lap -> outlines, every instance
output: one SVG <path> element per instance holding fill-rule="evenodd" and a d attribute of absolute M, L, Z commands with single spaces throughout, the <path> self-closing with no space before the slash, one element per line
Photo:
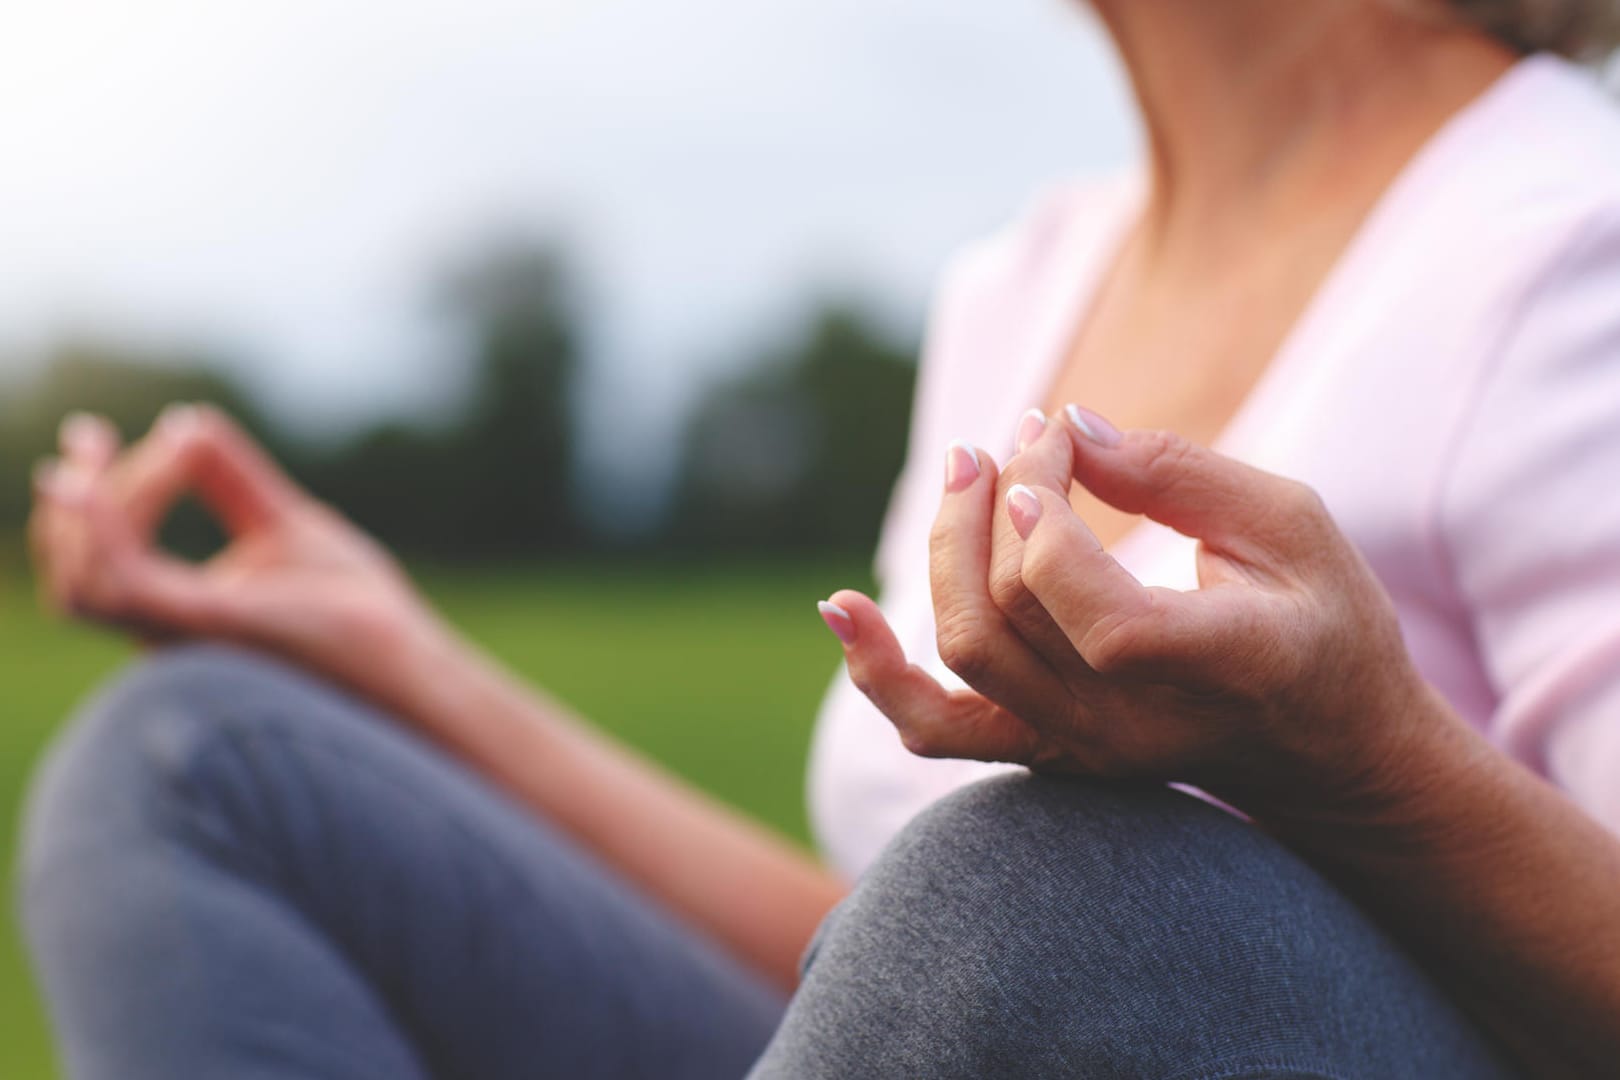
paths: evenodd
<path fill-rule="evenodd" d="M 23 870 L 27 925 L 68 1054 L 92 1062 L 114 1042 L 170 1063 L 232 1054 L 275 1075 L 388 1075 L 387 1063 L 356 1061 L 357 1032 L 371 1032 L 366 1057 L 397 1036 L 398 1074 L 603 1077 L 740 1075 L 763 1046 L 781 1011 L 776 994 L 551 828 L 382 716 L 317 682 L 265 659 L 218 647 L 190 647 L 158 655 L 119 681 L 64 735 L 36 785 Z M 128 1057 L 108 1074 L 141 1075 Z"/>

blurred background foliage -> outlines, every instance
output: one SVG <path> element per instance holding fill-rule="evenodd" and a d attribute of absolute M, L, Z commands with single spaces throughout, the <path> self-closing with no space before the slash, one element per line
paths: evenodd
<path fill-rule="evenodd" d="M 885 336 L 852 305 L 832 304 L 817 313 L 796 339 L 769 350 L 753 369 L 715 387 L 691 416 L 686 431 L 668 531 L 674 544 L 684 549 L 778 551 L 866 551 L 874 545 L 892 482 L 904 457 L 915 368 L 912 348 Z"/>
<path fill-rule="evenodd" d="M 65 413 L 78 408 L 108 415 L 129 438 L 138 437 L 170 401 L 211 401 L 240 419 L 299 480 L 407 557 L 452 566 L 600 552 L 664 559 L 740 553 L 846 554 L 870 551 L 905 448 L 916 348 L 849 301 L 827 301 L 775 339 L 748 350 L 700 392 L 674 452 L 678 464 L 662 514 L 627 534 L 592 509 L 589 486 L 580 482 L 578 390 L 590 358 L 567 258 L 558 246 L 511 240 L 445 274 L 444 303 L 466 351 L 462 385 L 450 406 L 430 415 L 389 417 L 332 442 L 296 436 L 227 373 L 233 366 L 203 351 L 158 353 L 108 340 L 64 341 L 23 367 L 32 374 L 8 382 L 0 399 L 0 532 L 20 532 L 28 514 L 30 469 L 54 447 L 56 426 Z M 218 540 L 192 507 L 170 524 L 172 545 L 196 555 Z"/>

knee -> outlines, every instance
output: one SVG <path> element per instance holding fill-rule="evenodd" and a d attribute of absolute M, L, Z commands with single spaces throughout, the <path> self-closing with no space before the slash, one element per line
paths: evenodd
<path fill-rule="evenodd" d="M 1025 774 L 984 782 L 949 796 L 921 815 L 894 840 L 823 929 L 773 1059 L 794 1065 L 759 1075 L 852 1075 L 849 1060 L 882 1060 L 895 1066 L 858 1075 L 1021 1076 L 1066 1075 L 1149 1076 L 1194 1075 L 1194 1064 L 1214 1075 L 1342 1075 L 1328 1062 L 1367 1060 L 1367 1047 L 1379 1047 L 1377 1062 L 1357 1075 L 1455 1075 L 1456 1069 L 1414 1068 L 1401 1057 L 1417 1046 L 1436 1061 L 1482 1061 L 1478 1037 L 1385 934 L 1312 869 L 1261 831 L 1207 803 L 1169 789 L 1044 778 Z M 1498 1075 L 1486 1066 L 1469 1075 Z"/>
<path fill-rule="evenodd" d="M 1142 954 L 1146 963 L 1163 952 L 1162 936 L 1194 918 L 1207 933 L 1219 933 L 1216 922 L 1245 922 L 1244 899 L 1253 894 L 1257 874 L 1308 876 L 1310 872 L 1250 826 L 1211 805 L 1171 789 L 1016 774 L 977 783 L 944 798 L 913 820 L 888 846 L 820 934 L 806 964 L 859 938 L 855 951 L 870 953 L 887 947 L 877 940 L 891 937 L 925 945 L 936 970 L 954 965 L 983 974 L 1001 960 L 1017 966 L 1020 950 L 1044 955 L 1056 948 L 1075 952 L 1075 962 L 1092 963 L 1102 950 L 1116 971 L 1124 951 Z M 1089 949 L 1086 938 L 1107 949 Z"/>
<path fill-rule="evenodd" d="M 1197 896 L 1204 903 L 1228 885 L 1238 894 L 1261 866 L 1284 875 L 1303 870 L 1286 852 L 1247 823 L 1202 800 L 1160 785 L 1122 785 L 1084 779 L 1015 774 L 974 784 L 939 801 L 914 820 L 885 851 L 861 886 L 873 894 L 922 888 L 969 909 L 978 904 L 1019 905 L 1039 909 L 1052 904 L 1073 904 L 1075 896 L 1107 901 L 1106 912 L 1121 918 L 1139 904 L 1160 906 Z"/>
<path fill-rule="evenodd" d="M 35 770 L 24 811 L 18 879 L 25 889 L 50 865 L 94 866 L 93 852 L 109 843 L 138 844 L 172 822 L 175 795 L 190 795 L 209 787 L 207 769 L 222 757 L 210 751 L 219 743 L 241 735 L 244 725 L 296 719 L 297 711 L 256 707 L 292 691 L 299 677 L 274 660 L 235 648 L 208 643 L 163 649 L 129 666 L 99 690 L 66 724 Z"/>
<path fill-rule="evenodd" d="M 895 839 L 824 928 L 809 959 L 805 985 L 832 987 L 827 997 L 848 997 L 848 986 L 862 986 L 860 1014 L 904 1017 L 882 1033 L 925 1055 L 959 1039 L 929 1018 L 936 1013 L 957 1016 L 966 1026 L 999 1032 L 992 1053 L 1073 1054 L 1072 1060 L 1109 1060 L 1114 1031 L 1153 1032 L 1147 1043 L 1164 1044 L 1207 1012 L 1205 1032 L 1243 1022 L 1243 1003 L 1272 998 L 1253 983 L 1299 967 L 1297 953 L 1313 950 L 1330 971 L 1336 947 L 1353 948 L 1334 928 L 1345 923 L 1348 902 L 1337 900 L 1309 868 L 1250 825 L 1199 799 L 1162 787 L 1125 787 L 1089 781 L 1014 775 L 976 784 L 933 805 Z"/>

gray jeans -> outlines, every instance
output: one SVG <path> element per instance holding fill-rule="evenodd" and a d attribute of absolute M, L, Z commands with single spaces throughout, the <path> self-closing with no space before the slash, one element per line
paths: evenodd
<path fill-rule="evenodd" d="M 1240 822 L 1178 793 L 1016 776 L 947 798 L 908 828 L 817 935 L 802 987 L 790 1003 L 552 829 L 389 720 L 328 687 L 271 661 L 215 646 L 159 653 L 119 679 L 67 730 L 40 773 L 29 809 L 22 867 L 24 925 L 70 1074 L 79 1078 L 266 1077 L 743 1077 L 827 1077 L 1489 1078 L 1509 1076 L 1488 1044 L 1384 935 L 1298 860 Z"/>

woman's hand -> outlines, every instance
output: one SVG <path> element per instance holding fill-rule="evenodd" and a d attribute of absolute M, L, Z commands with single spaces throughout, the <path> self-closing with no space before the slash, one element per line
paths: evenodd
<path fill-rule="evenodd" d="M 167 411 L 146 437 L 125 451 L 109 422 L 79 413 L 63 423 L 60 458 L 43 463 L 36 477 L 36 501 L 29 534 L 46 602 L 75 616 L 118 627 L 148 641 L 199 638 L 226 640 L 266 650 L 347 684 L 365 696 L 384 701 L 412 644 L 437 632 L 435 620 L 394 561 L 373 540 L 297 487 L 229 418 L 206 406 L 176 406 Z M 193 494 L 223 525 L 231 538 L 223 551 L 201 566 L 178 560 L 156 547 L 155 532 L 178 499 Z"/>
<path fill-rule="evenodd" d="M 921 755 L 1012 761 L 1045 770 L 1194 783 L 1252 812 L 1275 806 L 1330 805 L 1369 796 L 1387 781 L 1415 728 L 1442 714 L 1406 654 L 1392 605 L 1371 572 L 1308 487 L 1250 468 L 1165 433 L 1135 432 L 1121 436 L 1097 416 L 1071 409 L 1066 420 L 1048 423 L 1036 412 L 1025 418 L 1021 451 L 1001 474 L 987 455 L 958 444 L 949 450 L 947 488 L 931 540 L 931 570 L 940 656 L 973 690 L 949 692 L 906 659 L 875 604 L 855 592 L 837 594 L 826 617 L 844 639 L 852 679 L 896 726 L 909 749 Z M 1071 482 L 1079 482 L 1105 502 L 1199 538 L 1199 589 L 1188 593 L 1142 586 L 1106 552 L 1068 504 Z"/>

